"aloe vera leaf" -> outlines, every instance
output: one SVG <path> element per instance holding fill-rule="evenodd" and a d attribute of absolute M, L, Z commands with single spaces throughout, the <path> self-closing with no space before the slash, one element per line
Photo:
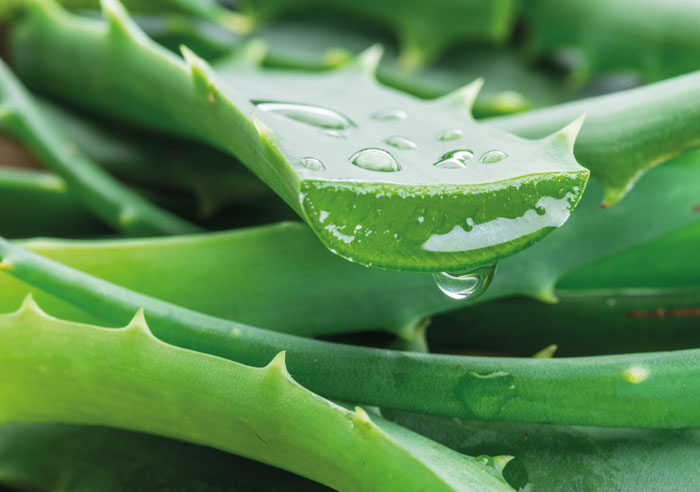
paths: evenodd
<path fill-rule="evenodd" d="M 700 47 L 697 19 L 700 15 L 700 6 L 697 2 L 680 0 L 661 2 L 653 0 L 623 0 L 612 3 L 601 0 L 582 2 L 571 0 L 553 3 L 543 0 L 527 0 L 522 3 L 521 13 L 528 24 L 528 47 L 532 53 L 558 53 L 573 66 L 572 82 L 581 83 L 600 73 L 632 71 L 638 74 L 646 81 L 656 81 L 700 69 L 700 63 L 695 55 Z"/>
<path fill-rule="evenodd" d="M 646 170 L 675 156 L 700 146 L 700 71 L 657 83 L 621 92 L 536 110 L 518 115 L 503 116 L 489 121 L 500 128 L 530 138 L 543 136 L 573 115 L 586 114 L 586 120 L 575 143 L 575 155 L 605 187 L 603 205 L 611 205 L 621 200 Z"/>
<path fill-rule="evenodd" d="M 35 81 L 39 70 L 45 75 L 56 66 L 57 57 L 43 59 L 41 46 L 49 42 L 53 55 L 69 48 L 75 61 L 83 60 L 87 69 L 55 72 L 52 83 L 67 97 L 76 96 L 78 101 L 131 120 L 204 139 L 238 156 L 306 220 L 329 249 L 362 264 L 395 269 L 430 271 L 461 271 L 489 264 L 526 248 L 563 223 L 583 191 L 589 173 L 575 163 L 571 150 L 580 119 L 543 140 L 529 141 L 485 129 L 472 121 L 468 109 L 476 88 L 474 84 L 437 102 L 427 103 L 377 85 L 367 67 L 376 61 L 377 50 L 370 50 L 357 64 L 325 74 L 264 71 L 240 58 L 215 71 L 186 49 L 186 63 L 149 40 L 133 23 L 115 1 L 105 1 L 108 23 L 73 17 L 49 3 L 32 3 L 31 11 L 13 30 L 13 57 L 20 71 Z M 302 104 L 300 122 L 257 106 L 251 101 Z M 448 165 L 462 167 L 461 159 L 477 154 L 464 169 L 448 169 L 434 166 L 449 151 L 468 149 Z M 465 146 L 439 140 L 437 133 L 454 128 L 465 132 Z M 382 141 L 391 137 L 412 138 L 393 145 L 417 145 L 418 149 L 396 148 Z M 493 245 L 482 232 L 486 228 L 502 231 L 502 239 Z M 122 97 L 104 99 L 105 84 Z M 468 233 L 462 225 L 469 217 L 476 227 Z M 347 138 L 322 133 L 320 126 L 338 132 Z M 150 87 L 157 87 L 164 97 L 152 98 Z M 123 75 L 135 71 L 143 75 L 137 80 Z M 333 110 L 302 105 L 323 103 Z M 404 113 L 422 116 L 403 119 Z"/>
<path fill-rule="evenodd" d="M 697 490 L 700 486 L 697 463 L 700 458 L 700 432 L 697 428 L 674 431 L 649 429 L 611 429 L 588 427 L 574 427 L 460 420 L 393 412 L 385 412 L 389 418 L 463 453 L 487 454 L 496 450 L 517 456 L 505 466 L 504 475 L 511 485 L 520 491 L 565 492 L 638 492 L 644 490 L 659 492 L 669 492 Z"/>
<path fill-rule="evenodd" d="M 696 222 L 675 232 L 657 239 L 638 248 L 632 248 L 610 257 L 605 257 L 583 268 L 579 268 L 562 277 L 557 283 L 558 288 L 571 290 L 605 288 L 635 288 L 697 286 L 700 282 L 700 262 L 696 261 L 697 252 L 700 245 L 700 223 Z M 690 209 L 700 215 L 697 204 Z"/>
<path fill-rule="evenodd" d="M 251 367 L 209 355 L 165 344 L 151 334 L 141 310 L 124 329 L 108 329 L 62 321 L 45 315 L 30 297 L 16 313 L 0 316 L 2 399 L 0 418 L 3 422 L 56 422 L 103 425 L 155 434 L 213 447 L 281 467 L 339 490 L 494 491 L 512 490 L 497 472 L 471 458 L 453 452 L 376 416 L 370 417 L 361 407 L 352 412 L 312 393 L 293 381 L 286 368 L 283 352 L 262 368 Z"/>
<path fill-rule="evenodd" d="M 59 178 L 49 174 L 0 166 L 0 209 L 20 211 L 22 213 L 8 213 L 0 214 L 0 229 L 7 237 L 28 237 L 40 234 L 67 237 L 74 237 L 104 233 L 104 227 L 88 213 L 84 209 L 65 189 L 65 183 Z"/>
<path fill-rule="evenodd" d="M 0 60 L 0 125 L 23 142 L 38 156 L 40 160 L 60 175 L 75 196 L 89 209 L 108 224 L 118 230 L 133 234 L 173 234 L 199 231 L 199 229 L 174 215 L 153 205 L 135 193 L 122 186 L 79 152 L 39 110 L 29 94 L 20 84 L 4 63 Z"/>
<path fill-rule="evenodd" d="M 60 125 L 64 134 L 91 159 L 112 174 L 122 179 L 142 185 L 188 192 L 196 197 L 199 203 L 199 216 L 207 218 L 223 208 L 232 204 L 247 203 L 264 199 L 268 202 L 275 202 L 268 188 L 246 169 L 229 156 L 209 147 L 189 141 L 178 141 L 174 138 L 148 134 L 142 131 L 136 132 L 94 121 L 67 111 L 63 108 L 43 101 L 40 108 Z"/>
<path fill-rule="evenodd" d="M 168 343 L 252 365 L 262 365 L 282 349 L 288 351 L 290 372 L 306 387 L 326 397 L 412 411 L 486 419 L 590 425 L 676 428 L 698 425 L 700 417 L 692 389 L 700 378 L 700 351 L 694 350 L 566 359 L 514 359 L 433 355 L 346 346 L 277 333 L 209 316 L 145 296 L 75 270 L 0 240 L 0 269 L 117 325 L 139 306 L 145 306 L 155 334 Z M 626 410 L 632 403 L 636 407 L 633 414 Z"/>
<path fill-rule="evenodd" d="M 214 449 L 156 436 L 105 427 L 59 424 L 33 424 L 23 423 L 0 425 L 0 483 L 35 492 L 89 492 L 97 490 L 104 492 L 151 492 L 155 490 L 167 490 L 173 492 L 214 492 L 224 490 L 239 490 L 253 492 L 318 492 L 331 490 L 324 486 L 279 469 Z"/>
<path fill-rule="evenodd" d="M 400 66 L 390 46 L 377 69 L 377 79 L 383 84 L 423 98 L 436 98 L 461 87 L 465 81 L 483 77 L 487 82 L 477 96 L 471 111 L 476 118 L 512 113 L 563 102 L 577 96 L 563 85 L 557 73 L 524 63 L 515 49 L 505 46 L 473 46 L 468 50 L 460 50 L 417 71 L 408 73 Z M 392 44 L 380 33 L 368 32 L 344 18 L 324 17 L 285 18 L 265 26 L 255 32 L 255 38 L 263 40 L 269 47 L 263 62 L 268 67 L 310 70 L 325 70 L 343 65 L 367 47 L 377 43 Z M 205 59 L 215 59 L 229 54 L 240 46 L 244 39 L 214 24 L 186 17 L 174 19 L 170 17 L 137 15 L 133 18 L 150 37 L 172 51 L 178 51 L 183 44 Z"/>
<path fill-rule="evenodd" d="M 331 3 L 315 0 L 289 1 L 269 0 L 243 1 L 241 11 L 258 24 L 284 14 L 308 10 L 316 11 L 321 10 L 333 11 L 387 25 L 395 31 L 402 48 L 401 62 L 404 67 L 414 69 L 437 57 L 448 47 L 460 41 L 472 41 L 503 42 L 509 34 L 514 12 L 514 2 L 510 0 L 496 0 L 488 2 L 466 2 L 455 0 L 444 0 L 436 4 L 428 4 L 417 2 L 402 2 L 395 0 L 380 2 L 354 1 L 338 1 Z"/>
<path fill-rule="evenodd" d="M 296 223 L 281 223 L 275 225 L 202 235 L 140 240 L 54 241 L 41 239 L 22 243 L 26 247 L 91 274 L 168 302 L 219 317 L 278 331 L 304 336 L 326 335 L 355 331 L 384 330 L 393 332 L 405 338 L 412 338 L 414 326 L 430 313 L 457 305 L 439 291 L 429 274 L 368 269 L 347 262 L 328 252 L 304 224 Z M 37 299 L 50 314 L 82 321 L 95 321 L 53 297 L 37 292 Z M 0 281 L 0 309 L 10 310 L 27 293 L 27 287 L 17 283 L 4 276 Z M 172 268 L 187 257 L 187 269 Z M 276 309 L 268 309 L 271 302 Z M 201 286 L 193 290 L 192 285 Z"/>
<path fill-rule="evenodd" d="M 527 356 L 549 344 L 558 345 L 557 355 L 565 357 L 655 351 L 679 350 L 700 345 L 700 337 L 697 329 L 700 316 L 700 283 L 696 275 L 696 285 L 683 287 L 557 289 L 558 303 L 546 304 L 523 298 L 510 298 L 484 303 L 466 310 L 458 311 L 433 318 L 427 339 L 432 350 L 456 353 L 464 350 Z"/>
<path fill-rule="evenodd" d="M 227 233 L 143 240 L 93 241 L 72 242 L 40 240 L 23 243 L 26 247 L 70 266 L 150 296 L 211 315 L 297 335 L 314 335 L 382 329 L 410 339 L 421 318 L 461 308 L 467 310 L 456 319 L 468 317 L 478 299 L 465 305 L 441 295 L 428 275 L 367 269 L 346 262 L 325 251 L 306 226 L 290 223 Z M 700 178 L 698 152 L 688 154 L 650 172 L 629 198 L 613 209 L 599 209 L 600 186 L 593 180 L 573 219 L 557 234 L 532 247 L 530 251 L 503 262 L 494 283 L 481 299 L 497 299 L 514 295 L 527 295 L 550 301 L 556 298 L 555 288 L 587 286 L 576 277 L 592 278 L 590 287 L 642 287 L 692 285 L 699 276 L 693 260 L 700 216 L 693 211 L 697 201 L 696 183 Z M 0 278 L 0 309 L 11 309 L 32 288 L 8 277 Z M 40 291 L 34 291 L 50 314 L 77 320 L 97 321 L 67 304 Z M 645 265 L 644 272 L 655 280 L 649 285 L 633 284 L 635 273 L 626 273 L 635 263 Z M 183 258 L 188 258 L 189 269 L 172 269 Z M 267 302 L 275 302 L 275 310 L 264 308 Z M 202 285 L 194 291 L 189 287 L 194 284 Z"/>

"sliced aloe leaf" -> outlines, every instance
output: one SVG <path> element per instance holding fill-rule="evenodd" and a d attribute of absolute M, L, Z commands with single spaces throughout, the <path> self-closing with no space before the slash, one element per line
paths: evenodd
<path fill-rule="evenodd" d="M 353 412 L 309 392 L 289 376 L 283 352 L 262 368 L 250 367 L 224 359 L 168 345 L 153 337 L 141 310 L 124 329 L 108 329 L 62 321 L 45 315 L 29 297 L 17 312 L 0 316 L 0 380 L 0 422 L 58 422 L 110 426 L 160 435 L 209 446 L 287 469 L 339 490 L 399 489 L 409 491 L 512 491 L 496 469 L 467 456 L 461 455 L 367 412 L 358 406 Z"/>
<path fill-rule="evenodd" d="M 696 464 L 700 458 L 700 432 L 697 428 L 674 431 L 559 426 L 459 420 L 392 412 L 385 412 L 391 419 L 461 452 L 474 454 L 507 453 L 516 457 L 505 466 L 504 475 L 512 486 L 522 492 L 536 491 L 557 492 L 637 492 L 641 490 L 667 491 L 694 490 L 700 488 L 700 478 Z"/>
<path fill-rule="evenodd" d="M 155 490 L 168 490 L 172 492 L 211 492 L 231 489 L 252 492 L 328 492 L 332 489 L 283 470 L 214 449 L 152 435 L 104 427 L 79 425 L 23 423 L 0 425 L 0 483 L 35 492 L 87 492 L 97 490 L 104 492 L 151 492 Z"/>
<path fill-rule="evenodd" d="M 526 248 L 562 224 L 582 194 L 588 173 L 574 161 L 571 148 L 581 120 L 543 139 L 531 142 L 474 123 L 468 111 L 478 86 L 472 85 L 429 104 L 376 84 L 372 73 L 379 55 L 375 48 L 344 69 L 324 74 L 268 72 L 250 60 L 253 49 L 215 69 L 186 49 L 184 62 L 146 38 L 115 1 L 105 1 L 107 24 L 68 15 L 51 2 L 32 2 L 28 14 L 13 30 L 13 57 L 21 73 L 38 82 L 51 73 L 52 87 L 67 97 L 133 121 L 186 134 L 214 144 L 238 156 L 306 220 L 330 250 L 356 262 L 388 268 L 425 271 L 462 271 L 493 263 Z M 73 52 L 74 70 L 60 69 L 59 57 L 43 58 L 45 42 L 54 55 L 65 50 Z M 119 98 L 103 98 L 106 87 Z M 164 97 L 152 98 L 151 88 L 156 88 Z M 139 72 L 138 80 L 123 74 Z"/>

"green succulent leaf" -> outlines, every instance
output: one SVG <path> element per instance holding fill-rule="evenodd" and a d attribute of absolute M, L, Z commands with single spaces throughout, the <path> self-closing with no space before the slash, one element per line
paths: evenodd
<path fill-rule="evenodd" d="M 294 381 L 287 371 L 283 351 L 263 368 L 249 367 L 235 362 L 165 344 L 152 335 L 140 310 L 125 329 L 108 329 L 62 321 L 45 315 L 29 297 L 17 312 L 0 316 L 0 370 L 1 387 L 0 422 L 59 422 L 110 426 L 161 435 L 218 448 L 296 472 L 339 490 L 356 491 L 372 489 L 429 491 L 512 491 L 497 471 L 470 457 L 460 455 L 367 412 L 358 406 L 353 412 L 313 394 Z"/>
<path fill-rule="evenodd" d="M 20 423 L 0 426 L 0 483 L 22 490 L 31 490 L 35 492 L 87 492 L 98 490 L 105 492 L 152 492 L 156 490 L 167 490 L 173 492 L 213 492 L 232 489 L 253 492 L 330 492 L 329 488 L 280 469 L 211 448 L 146 434 L 106 427 L 45 423 Z"/>
<path fill-rule="evenodd" d="M 700 69 L 700 63 L 695 55 L 700 47 L 700 38 L 697 27 L 697 20 L 700 15 L 700 5 L 695 1 L 675 0 L 660 2 L 653 0 L 620 0 L 613 2 L 594 0 L 583 2 L 575 0 L 566 0 L 553 3 L 546 0 L 523 0 L 520 7 L 521 13 L 529 27 L 529 50 L 534 54 L 554 54 L 565 60 L 572 70 L 571 83 L 580 84 L 597 75 L 609 73 L 635 73 L 647 82 L 653 82 Z"/>
<path fill-rule="evenodd" d="M 36 106 L 30 95 L 14 76 L 4 62 L 0 59 L 0 128 L 10 132 L 27 145 L 43 163 L 62 176 L 66 184 L 80 201 L 97 216 L 116 229 L 127 233 L 144 235 L 188 233 L 197 232 L 199 228 L 170 213 L 155 206 L 134 192 L 125 187 L 84 156 Z"/>
<path fill-rule="evenodd" d="M 700 146 L 700 71 L 634 89 L 509 116 L 495 118 L 487 121 L 505 130 L 530 138 L 542 137 L 572 116 L 586 113 L 586 120 L 576 141 L 574 151 L 577 159 L 604 185 L 605 191 L 602 203 L 606 206 L 614 204 L 624 197 L 644 172 L 654 166 Z"/>
<path fill-rule="evenodd" d="M 142 295 L 69 268 L 0 240 L 0 268 L 17 277 L 113 323 L 119 323 L 139 306 L 146 306 L 155 333 L 166 342 L 251 365 L 264 364 L 281 350 L 288 350 L 291 373 L 305 386 L 326 397 L 406 410 L 492 420 L 508 420 L 586 425 L 676 428 L 697 425 L 700 418 L 692 389 L 698 384 L 700 351 L 690 350 L 567 359 L 516 359 L 433 355 L 347 346 L 281 334 L 209 316 Z M 636 407 L 633 415 L 627 411 L 632 401 Z"/>
<path fill-rule="evenodd" d="M 380 52 L 373 48 L 347 67 L 329 73 L 271 72 L 257 68 L 261 54 L 255 45 L 236 58 L 214 68 L 185 48 L 185 62 L 149 40 L 115 1 L 105 1 L 107 23 L 73 17 L 44 1 L 33 3 L 29 13 L 13 31 L 13 58 L 20 72 L 37 83 L 51 73 L 52 87 L 67 97 L 137 122 L 203 139 L 236 155 L 306 220 L 330 250 L 362 264 L 395 269 L 431 271 L 464 271 L 493 263 L 530 246 L 563 223 L 582 194 L 589 173 L 574 161 L 572 149 L 580 120 L 541 140 L 529 141 L 475 123 L 468 112 L 478 85 L 471 85 L 437 101 L 425 102 L 377 84 L 372 75 Z M 61 70 L 56 61 L 42 58 L 44 43 L 50 43 L 52 53 L 79 51 L 84 70 Z M 158 87 L 163 97 L 151 98 L 150 88 Z M 102 98 L 107 86 L 116 98 Z M 138 72 L 139 80 L 123 75 Z"/>
<path fill-rule="evenodd" d="M 495 422 L 471 421 L 392 412 L 385 412 L 389 418 L 460 452 L 476 454 L 503 453 L 513 454 L 516 458 L 507 464 L 503 474 L 511 485 L 519 491 L 576 492 L 637 492 L 641 490 L 665 491 L 694 490 L 700 487 L 700 476 L 695 465 L 700 458 L 700 430 L 686 429 L 677 431 L 628 429 L 608 429 L 589 427 L 571 427 Z"/>
<path fill-rule="evenodd" d="M 452 45 L 460 41 L 502 42 L 509 36 L 513 18 L 515 2 L 511 0 L 494 0 L 486 2 L 467 2 L 456 0 L 443 0 L 437 5 L 418 2 L 403 2 L 399 0 L 388 0 L 381 2 L 342 0 L 329 3 L 319 0 L 296 0 L 292 1 L 272 0 L 245 0 L 242 5 L 242 11 L 256 23 L 273 19 L 281 15 L 309 11 L 333 11 L 387 25 L 394 30 L 398 37 L 403 51 L 401 61 L 404 67 L 413 69 L 435 58 Z"/>

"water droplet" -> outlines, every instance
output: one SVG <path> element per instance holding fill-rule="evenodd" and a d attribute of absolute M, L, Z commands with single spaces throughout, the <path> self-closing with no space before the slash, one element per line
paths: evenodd
<path fill-rule="evenodd" d="M 301 163 L 305 168 L 316 171 L 320 171 L 325 170 L 325 167 L 321 161 L 315 158 L 308 157 L 301 159 Z"/>
<path fill-rule="evenodd" d="M 473 152 L 469 150 L 457 150 L 448 153 L 442 156 L 441 160 L 433 164 L 436 167 L 444 169 L 461 169 L 466 167 L 467 161 L 473 156 Z"/>
<path fill-rule="evenodd" d="M 447 129 L 442 132 L 438 137 L 440 141 L 450 141 L 458 139 L 463 136 L 463 132 L 458 129 Z"/>
<path fill-rule="evenodd" d="M 345 135 L 338 131 L 334 130 L 325 130 L 321 132 L 322 134 L 333 138 L 341 139 L 345 139 L 346 137 Z"/>
<path fill-rule="evenodd" d="M 398 149 L 405 150 L 412 150 L 417 149 L 417 145 L 413 142 L 405 137 L 397 136 L 393 136 L 386 139 L 384 142 Z"/>
<path fill-rule="evenodd" d="M 433 276 L 439 289 L 448 296 L 456 300 L 473 299 L 484 293 L 490 285 L 493 279 L 496 269 L 496 264 L 484 266 L 465 274 L 451 274 L 444 272 L 438 273 L 434 273 Z"/>
<path fill-rule="evenodd" d="M 546 213 L 546 209 L 544 206 L 538 205 L 535 208 L 535 212 L 540 216 L 544 216 Z"/>
<path fill-rule="evenodd" d="M 497 418 L 502 408 L 506 402 L 517 394 L 514 377 L 509 372 L 499 371 L 481 374 L 470 370 L 460 381 L 456 389 L 457 396 L 469 409 L 476 418 Z"/>
<path fill-rule="evenodd" d="M 398 109 L 385 109 L 376 112 L 371 115 L 372 119 L 380 121 L 391 121 L 404 120 L 409 116 L 405 111 Z"/>
<path fill-rule="evenodd" d="M 480 161 L 483 163 L 493 163 L 498 162 L 506 158 L 507 158 L 507 154 L 499 150 L 491 150 L 482 155 Z"/>
<path fill-rule="evenodd" d="M 268 101 L 252 101 L 258 108 L 264 111 L 282 115 L 293 120 L 322 128 L 338 130 L 350 127 L 355 126 L 353 122 L 345 116 L 333 110 L 326 108 L 304 104 L 276 102 Z"/>
<path fill-rule="evenodd" d="M 388 172 L 400 171 L 400 166 L 394 157 L 388 152 L 382 149 L 376 148 L 367 148 L 357 152 L 350 157 L 350 161 L 355 165 L 362 168 L 375 171 Z"/>

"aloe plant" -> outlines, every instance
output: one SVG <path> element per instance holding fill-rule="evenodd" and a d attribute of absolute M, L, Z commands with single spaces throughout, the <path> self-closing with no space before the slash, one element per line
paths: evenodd
<path fill-rule="evenodd" d="M 224 6 L 213 0 L 126 1 L 131 17 L 117 1 L 78 0 L 35 0 L 20 0 L 0 7 L 8 36 L 0 44 L 0 97 L 4 115 L 0 152 L 0 486 L 20 490 L 338 490 L 619 491 L 696 489 L 699 361 L 697 330 L 700 272 L 695 256 L 700 239 L 698 79 L 693 62 L 692 5 L 667 9 L 563 3 L 558 11 L 540 1 L 363 3 L 265 0 Z M 591 29 L 580 29 L 605 8 L 608 14 Z M 635 78 L 650 85 L 615 92 Z M 130 209 L 137 222 L 118 221 Z"/>
<path fill-rule="evenodd" d="M 22 73 L 48 69 L 53 62 L 33 58 L 46 51 L 39 46 L 46 41 L 55 49 L 81 45 L 86 65 L 102 60 L 111 72 L 96 86 L 86 78 L 58 83 L 84 102 L 92 100 L 102 109 L 139 122 L 206 140 L 236 155 L 306 220 L 329 248 L 355 262 L 389 268 L 430 271 L 465 271 L 491 264 L 532 244 L 563 223 L 582 194 L 589 173 L 574 161 L 571 148 L 581 120 L 541 141 L 527 141 L 477 125 L 468 112 L 479 84 L 471 85 L 434 103 L 425 103 L 377 85 L 372 75 L 380 52 L 373 48 L 348 67 L 326 75 L 312 74 L 270 73 L 256 69 L 255 46 L 214 68 L 185 48 L 183 61 L 149 41 L 116 2 L 105 2 L 107 24 L 71 17 L 52 4 L 33 2 L 23 23 L 13 30 L 14 59 Z M 126 98 L 105 107 L 98 96 L 107 83 L 115 83 L 113 90 Z M 143 95 L 148 82 L 173 89 L 173 93 L 157 100 Z M 143 72 L 137 86 L 119 76 L 134 69 Z M 494 243 L 485 232 L 496 228 L 503 239 Z M 342 98 L 332 96 L 342 91 Z"/>

